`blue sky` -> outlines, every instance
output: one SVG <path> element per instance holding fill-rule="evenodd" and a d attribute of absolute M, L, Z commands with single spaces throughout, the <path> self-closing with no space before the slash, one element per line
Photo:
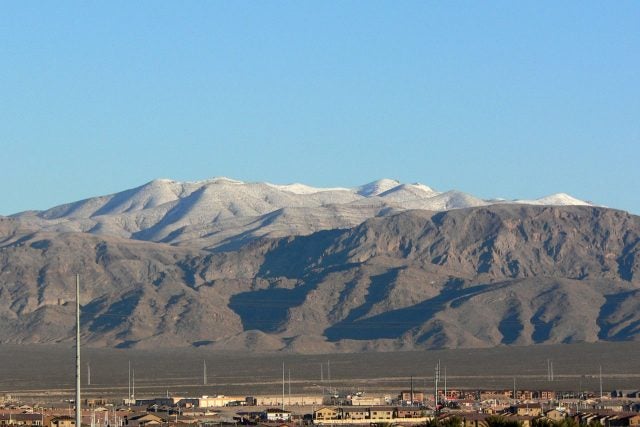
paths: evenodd
<path fill-rule="evenodd" d="M 427 184 L 439 190 L 458 189 L 482 197 L 533 198 L 559 192 L 640 214 L 640 26 L 640 1 L 540 1 L 520 2 L 390 1 L 255 2 L 204 1 L 14 2 L 3 2 L 0 17 L 0 186 L 0 215 L 35 209 L 134 187 L 159 177 L 191 181 L 222 175 L 245 181 L 302 182 L 317 186 L 354 186 L 384 177 Z"/>

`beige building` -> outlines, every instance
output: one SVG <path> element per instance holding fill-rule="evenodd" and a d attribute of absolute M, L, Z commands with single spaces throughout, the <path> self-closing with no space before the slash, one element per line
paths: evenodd
<path fill-rule="evenodd" d="M 342 407 L 342 419 L 349 420 L 362 420 L 369 419 L 369 408 L 355 407 Z"/>
<path fill-rule="evenodd" d="M 290 396 L 284 395 L 284 404 L 286 406 L 320 405 L 324 404 L 322 396 L 316 395 L 294 395 Z M 281 407 L 283 402 L 283 395 L 263 395 L 261 396 L 255 396 L 257 406 L 266 406 Z"/>
<path fill-rule="evenodd" d="M 533 403 L 531 404 L 523 404 L 514 406 L 514 414 L 520 416 L 531 416 L 536 417 L 542 415 L 542 408 L 540 404 Z"/>
<path fill-rule="evenodd" d="M 423 424 L 428 421 L 429 417 L 426 417 L 421 409 L 408 407 L 404 408 L 388 406 L 360 407 L 346 406 L 344 407 L 324 407 L 320 408 L 314 412 L 314 424 L 319 425 L 330 425 L 334 426 L 370 424 L 396 422 L 402 425 L 412 425 Z"/>
<path fill-rule="evenodd" d="M 143 414 L 132 416 L 128 418 L 128 425 L 142 426 L 153 425 L 159 425 L 165 422 L 165 420 L 159 416 L 154 414 L 148 413 L 147 414 Z"/>
<path fill-rule="evenodd" d="M 340 419 L 340 413 L 338 408 L 328 407 L 322 407 L 315 411 L 313 415 L 315 420 L 321 421 L 332 420 L 336 420 Z"/>
<path fill-rule="evenodd" d="M 370 416 L 372 420 L 390 420 L 395 418 L 395 414 L 396 410 L 394 407 L 384 406 L 380 406 L 376 407 L 370 407 Z"/>
<path fill-rule="evenodd" d="M 404 390 L 400 392 L 399 399 L 405 402 L 424 402 L 425 400 L 425 396 L 424 392 L 418 391 Z"/>
<path fill-rule="evenodd" d="M 209 396 L 205 395 L 198 399 L 199 403 L 199 407 L 203 408 L 218 407 L 224 407 L 228 405 L 233 402 L 244 402 L 246 397 L 240 396 L 227 396 L 223 395 Z"/>
<path fill-rule="evenodd" d="M 553 421 L 560 421 L 566 417 L 566 413 L 565 411 L 561 411 L 557 409 L 552 409 L 544 413 L 544 416 L 549 419 Z"/>
<path fill-rule="evenodd" d="M 424 411 L 421 409 L 414 407 L 399 407 L 396 414 L 397 418 L 419 418 L 424 417 Z"/>
<path fill-rule="evenodd" d="M 286 410 L 275 408 L 269 408 L 264 411 L 262 416 L 265 420 L 270 422 L 285 421 L 289 421 L 291 418 L 291 412 Z"/>
<path fill-rule="evenodd" d="M 353 396 L 350 401 L 352 406 L 377 406 L 382 404 L 382 398 L 378 397 L 368 396 Z"/>
<path fill-rule="evenodd" d="M 73 417 L 64 415 L 62 416 L 57 416 L 50 419 L 49 422 L 48 427 L 75 427 L 75 420 Z"/>
<path fill-rule="evenodd" d="M 42 414 L 27 413 L 9 413 L 5 414 L 0 414 L 0 426 L 44 426 L 44 418 Z"/>

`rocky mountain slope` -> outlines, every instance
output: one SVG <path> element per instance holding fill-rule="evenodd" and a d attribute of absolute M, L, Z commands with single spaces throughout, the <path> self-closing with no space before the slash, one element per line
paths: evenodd
<path fill-rule="evenodd" d="M 5 302 L 0 309 L 0 342 L 49 342 L 73 339 L 73 274 L 82 273 L 83 340 L 93 346 L 145 347 L 194 345 L 228 349 L 286 350 L 313 352 L 492 346 L 496 345 L 640 339 L 640 218 L 621 211 L 590 206 L 543 206 L 512 204 L 494 204 L 439 212 L 423 210 L 391 210 L 347 228 L 322 230 L 279 238 L 252 238 L 227 251 L 211 251 L 185 240 L 178 245 L 44 227 L 34 217 L 67 224 L 96 220 L 89 212 L 133 212 L 165 206 L 167 198 L 141 199 L 135 204 L 113 202 L 115 196 L 97 203 L 87 201 L 48 212 L 0 219 L 0 297 Z M 350 191 L 337 190 L 347 205 L 362 201 Z M 370 190 L 383 195 L 396 187 Z"/>
<path fill-rule="evenodd" d="M 222 250 L 235 250 L 249 242 L 262 237 L 279 237 L 310 234 L 317 231 L 353 227 L 370 218 L 411 209 L 421 209 L 438 211 L 502 203 L 514 203 L 501 200 L 486 201 L 458 191 L 439 192 L 421 184 L 402 184 L 396 180 L 383 179 L 354 188 L 315 188 L 301 184 L 277 185 L 266 183 L 246 183 L 225 178 L 216 178 L 198 182 L 181 182 L 169 180 L 154 180 L 142 186 L 111 195 L 92 198 L 59 206 L 40 212 L 25 212 L 12 216 L 39 230 L 61 232 L 72 231 L 203 248 Z M 582 205 L 587 203 L 562 193 L 535 200 L 520 202 L 530 204 L 563 205 Z"/>

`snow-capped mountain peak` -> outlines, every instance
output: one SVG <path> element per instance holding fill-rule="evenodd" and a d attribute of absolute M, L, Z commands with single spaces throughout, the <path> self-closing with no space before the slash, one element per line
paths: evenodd
<path fill-rule="evenodd" d="M 389 190 L 401 184 L 399 181 L 385 178 L 368 183 L 353 189 L 358 194 L 365 197 L 376 196 Z"/>
<path fill-rule="evenodd" d="M 591 203 L 578 199 L 566 193 L 556 193 L 550 195 L 533 200 L 517 200 L 516 203 L 539 205 L 564 206 L 592 205 Z"/>
<path fill-rule="evenodd" d="M 282 185 L 278 184 L 267 183 L 265 184 L 269 186 L 280 190 L 285 191 L 296 194 L 310 194 L 322 192 L 339 191 L 351 191 L 346 188 L 337 187 L 331 188 L 322 188 L 314 187 L 299 183 L 295 183 Z"/>
<path fill-rule="evenodd" d="M 78 231 L 178 244 L 197 243 L 203 247 L 218 248 L 233 248 L 260 237 L 267 236 L 303 235 L 322 230 L 353 227 L 370 218 L 410 209 L 440 211 L 489 205 L 521 203 L 537 205 L 589 205 L 563 192 L 534 200 L 507 201 L 500 199 L 486 200 L 458 191 L 438 192 L 423 184 L 404 184 L 392 179 L 382 179 L 354 188 L 319 188 L 297 183 L 283 185 L 257 182 L 249 183 L 225 177 L 218 177 L 201 181 L 183 182 L 164 178 L 151 181 L 141 186 L 110 195 L 101 196 L 54 207 L 42 212 L 25 212 L 13 216 L 45 230 L 60 231 Z"/>

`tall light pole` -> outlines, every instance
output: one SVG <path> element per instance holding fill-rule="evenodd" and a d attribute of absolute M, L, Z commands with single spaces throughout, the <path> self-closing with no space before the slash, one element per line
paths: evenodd
<path fill-rule="evenodd" d="M 203 360 L 203 384 L 206 385 L 207 385 L 207 371 L 206 360 Z"/>
<path fill-rule="evenodd" d="M 76 274 L 76 394 L 75 398 L 76 410 L 76 419 L 75 423 L 76 427 L 81 427 L 82 414 L 81 413 L 81 374 L 80 341 L 80 285 L 79 274 Z"/>
<path fill-rule="evenodd" d="M 440 360 L 438 360 L 438 361 L 435 368 L 434 383 L 434 412 L 438 414 L 438 382 L 440 378 Z"/>

